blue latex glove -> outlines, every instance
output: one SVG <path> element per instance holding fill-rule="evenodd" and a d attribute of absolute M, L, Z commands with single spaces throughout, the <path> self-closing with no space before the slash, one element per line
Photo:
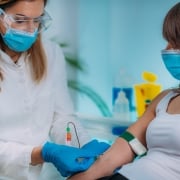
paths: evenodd
<path fill-rule="evenodd" d="M 82 159 L 84 160 L 80 162 L 76 159 L 79 157 L 87 157 L 89 156 L 89 152 L 88 151 L 84 151 L 81 149 L 69 146 L 61 145 L 59 145 L 52 143 L 47 142 L 43 147 L 42 150 L 42 156 L 45 162 L 50 162 L 54 164 L 54 165 L 61 174 L 61 175 L 65 177 L 69 176 L 75 172 L 77 172 L 85 170 L 93 163 L 93 159 L 92 158 L 88 158 Z"/>
<path fill-rule="evenodd" d="M 83 149 L 89 151 L 89 155 L 93 155 L 92 156 L 94 155 L 94 157 L 97 157 L 105 152 L 110 146 L 110 145 L 104 142 L 100 142 L 96 140 L 93 140 L 84 145 L 81 149 Z"/>
<path fill-rule="evenodd" d="M 78 172 L 83 171 L 89 168 L 94 162 L 97 156 L 98 156 L 104 152 L 109 146 L 108 144 L 94 140 L 85 145 L 81 148 L 77 148 L 63 145 L 59 145 L 52 143 L 47 142 L 43 147 L 42 150 L 42 156 L 45 162 L 52 162 L 61 174 L 62 176 L 66 177 Z"/>

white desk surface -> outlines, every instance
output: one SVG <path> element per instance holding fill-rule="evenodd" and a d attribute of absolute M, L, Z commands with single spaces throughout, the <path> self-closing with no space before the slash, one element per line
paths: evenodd
<path fill-rule="evenodd" d="M 84 127 L 85 127 L 92 138 L 96 138 L 109 141 L 109 142 L 114 141 L 117 136 L 112 133 L 112 129 L 115 127 L 120 127 L 124 126 L 127 127 L 133 123 L 134 122 L 129 121 L 129 122 L 122 121 L 118 119 L 112 118 L 114 117 L 109 117 L 93 116 L 87 115 L 77 114 L 77 116 L 80 121 Z"/>

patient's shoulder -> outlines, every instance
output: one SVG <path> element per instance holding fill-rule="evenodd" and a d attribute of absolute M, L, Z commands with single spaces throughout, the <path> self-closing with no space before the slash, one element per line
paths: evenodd
<path fill-rule="evenodd" d="M 156 103 L 156 104 L 163 98 L 168 94 L 174 90 L 170 89 L 167 89 L 165 90 L 164 90 L 157 95 L 154 99 L 154 100 Z"/>
<path fill-rule="evenodd" d="M 166 90 L 165 90 L 159 93 L 152 101 L 148 107 L 146 111 L 146 115 L 147 114 L 151 113 L 154 114 L 155 117 L 156 111 L 157 106 L 162 99 L 169 93 L 173 90 L 168 89 Z"/>

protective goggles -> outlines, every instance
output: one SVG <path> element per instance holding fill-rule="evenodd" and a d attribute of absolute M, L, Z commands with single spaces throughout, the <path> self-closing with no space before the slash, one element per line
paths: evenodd
<path fill-rule="evenodd" d="M 39 33 L 43 31 L 44 31 L 51 25 L 52 19 L 48 13 L 45 10 L 41 16 L 34 18 L 28 17 L 23 15 L 9 14 L 5 13 L 0 7 L 0 16 L 3 16 L 3 21 L 5 25 L 5 26 L 16 29 L 25 31 L 29 31 L 34 30 L 32 31 L 38 30 L 38 34 Z"/>

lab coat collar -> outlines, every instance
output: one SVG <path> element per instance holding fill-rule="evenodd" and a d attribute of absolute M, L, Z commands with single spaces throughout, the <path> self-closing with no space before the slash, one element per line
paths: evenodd
<path fill-rule="evenodd" d="M 14 63 L 10 56 L 4 52 L 5 51 L 0 50 L 0 61 L 4 62 L 6 64 L 11 66 L 16 67 L 22 66 L 25 62 L 25 60 L 28 56 L 29 58 L 29 54 L 27 54 L 27 52 L 22 53 L 19 58 L 17 62 L 18 63 Z"/>

